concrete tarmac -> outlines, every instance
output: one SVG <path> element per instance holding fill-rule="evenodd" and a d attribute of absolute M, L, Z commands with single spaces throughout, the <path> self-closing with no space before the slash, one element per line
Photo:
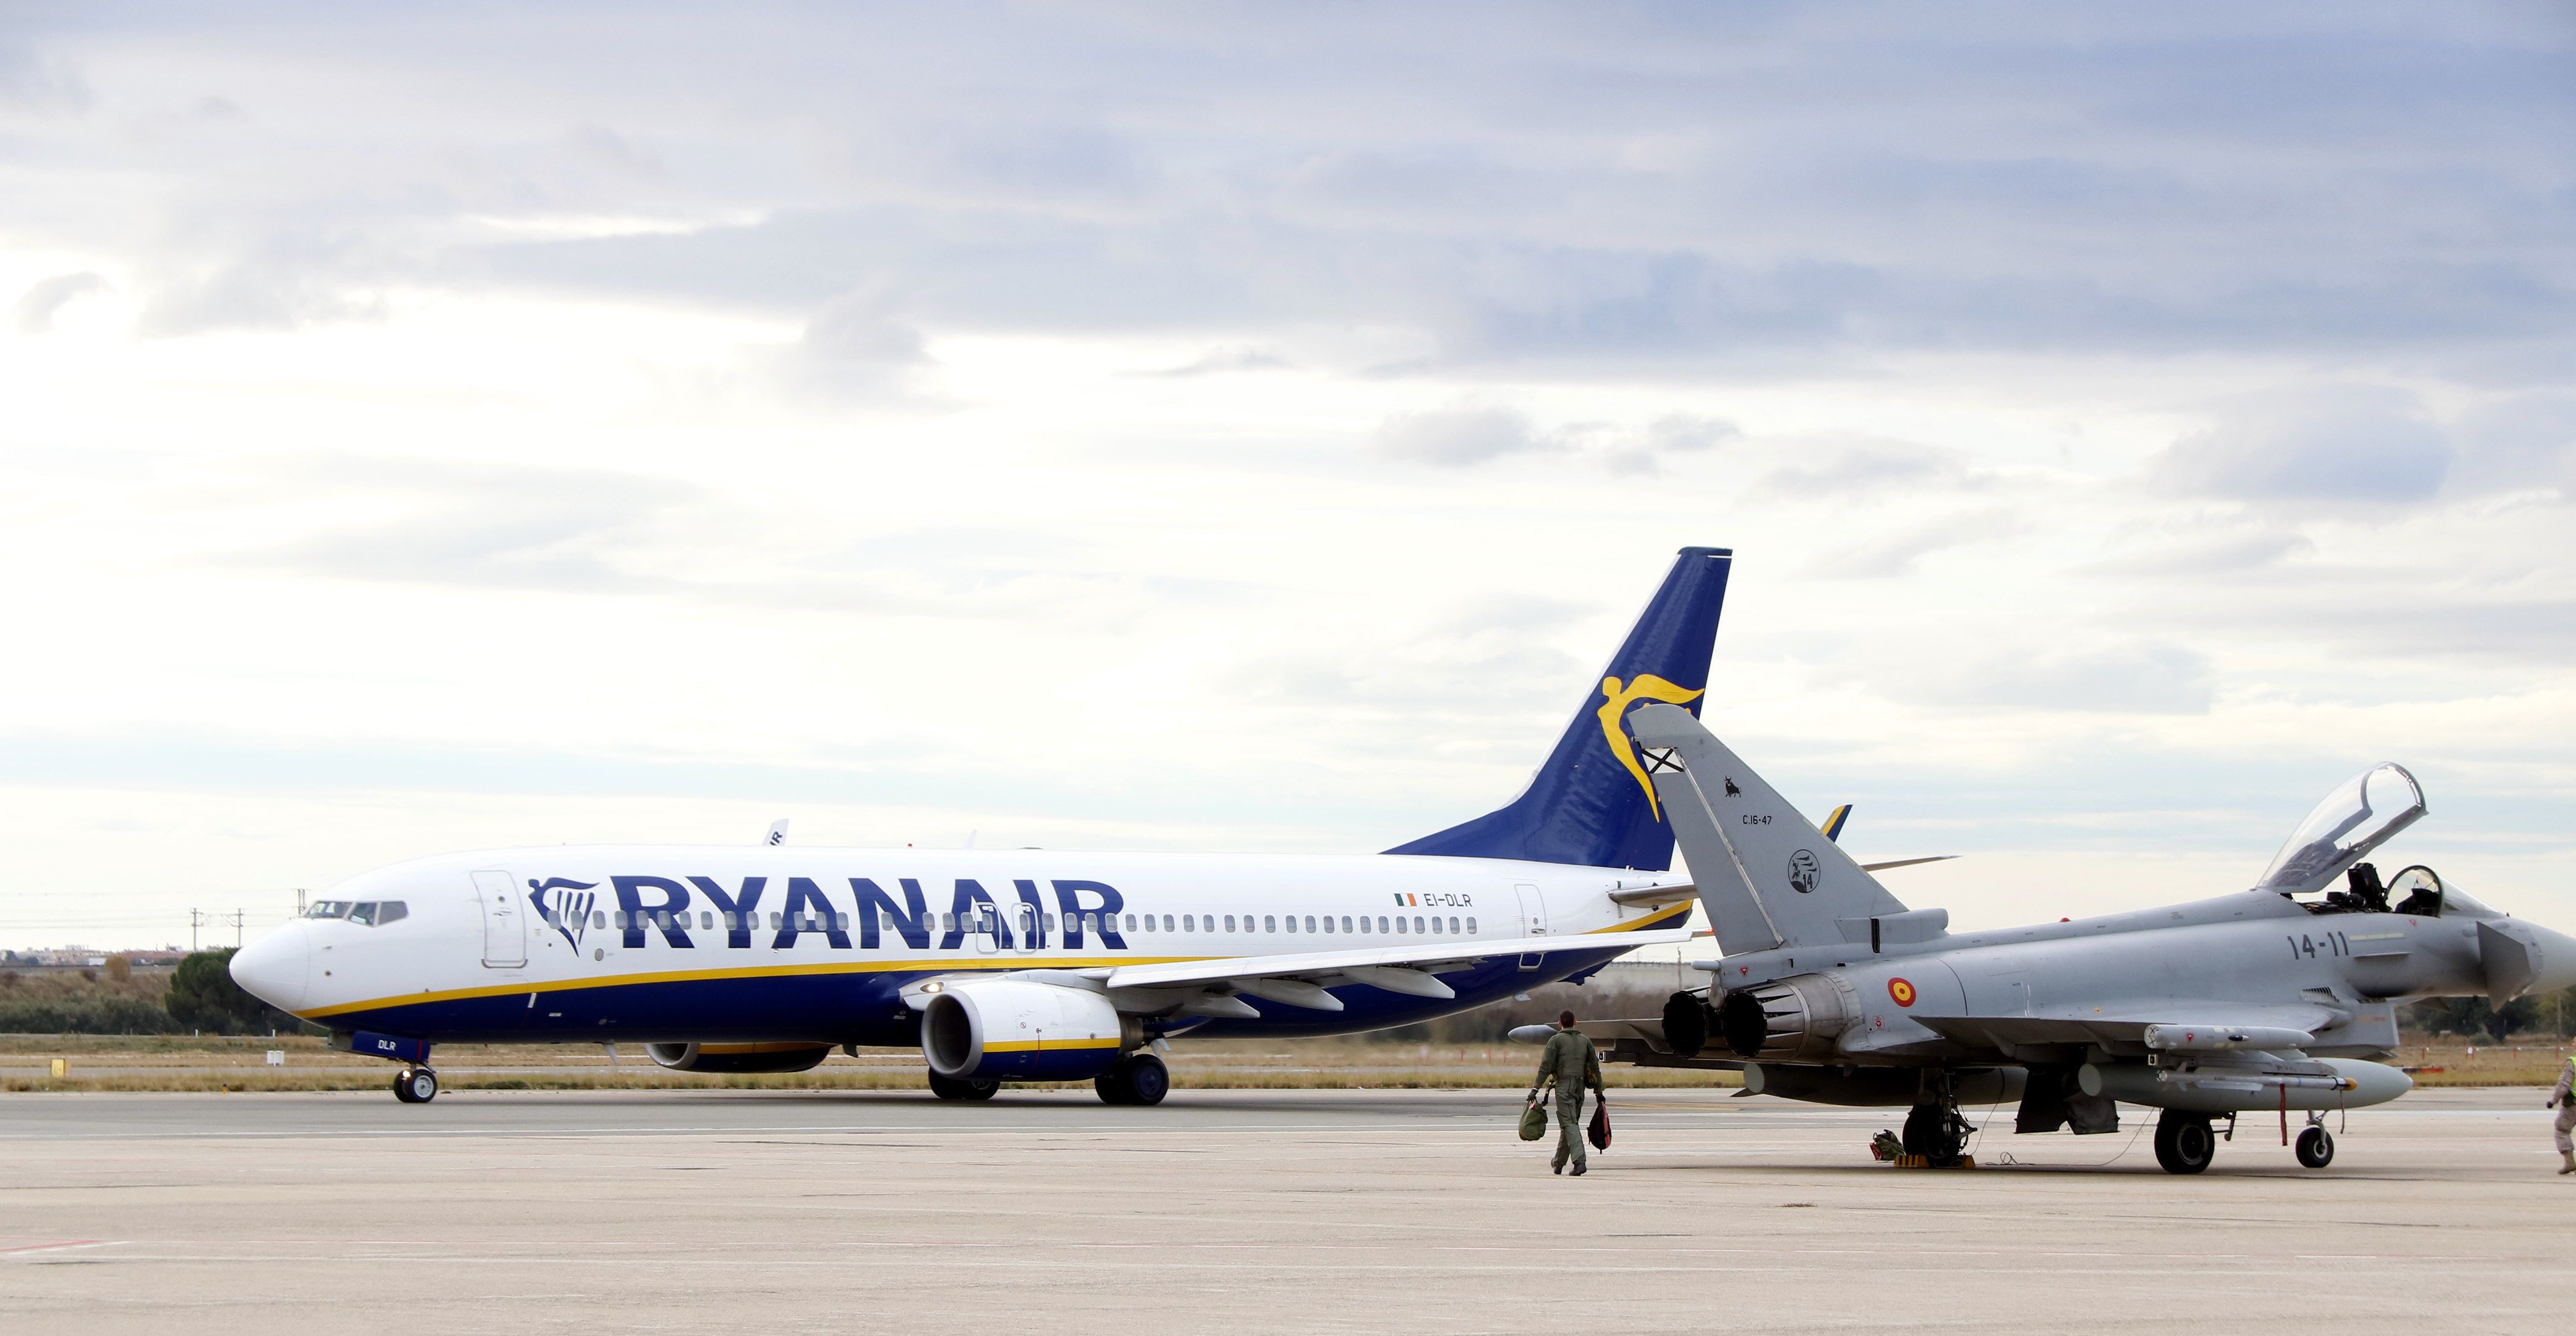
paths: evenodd
<path fill-rule="evenodd" d="M 451 1092 L 420 1108 L 380 1095 L 0 1095 L 0 1318 L 25 1332 L 598 1331 L 1200 1332 L 2157 1331 L 2495 1332 L 2558 1329 L 2576 1302 L 2567 1244 L 2576 1180 L 2557 1176 L 2540 1090 L 2427 1091 L 2353 1115 L 2329 1170 L 2297 1169 L 2272 1119 L 2249 1115 L 2206 1176 L 2172 1178 L 2152 1162 L 2152 1111 L 2127 1109 L 2118 1135 L 2011 1137 L 2009 1109 L 1971 1112 L 1985 1134 L 1974 1171 L 1897 1171 L 1867 1158 L 1866 1138 L 1903 1111 L 1829 1109 L 1688 1090 L 1613 1092 L 1616 1143 L 1581 1180 L 1549 1175 L 1545 1143 L 1516 1141 L 1514 1091 L 1178 1091 L 1158 1109 L 1113 1109 L 1076 1093 L 1015 1093 L 964 1106 L 900 1092 Z"/>

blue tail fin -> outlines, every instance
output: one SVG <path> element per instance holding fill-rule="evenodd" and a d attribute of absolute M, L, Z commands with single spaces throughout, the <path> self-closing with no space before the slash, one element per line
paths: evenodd
<path fill-rule="evenodd" d="M 1500 810 L 1385 851 L 1394 854 L 1483 857 L 1650 870 L 1670 868 L 1674 841 L 1623 721 L 1626 711 L 1656 700 L 1699 712 L 1731 562 L 1727 549 L 1686 548 L 1525 792 Z"/>

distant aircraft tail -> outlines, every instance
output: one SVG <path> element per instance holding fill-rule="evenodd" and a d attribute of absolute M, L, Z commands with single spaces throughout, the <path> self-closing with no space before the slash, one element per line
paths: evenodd
<path fill-rule="evenodd" d="M 1674 836 L 1625 725 L 1630 710 L 1657 702 L 1695 712 L 1704 695 L 1714 640 L 1731 564 L 1729 549 L 1684 548 L 1666 579 L 1592 688 L 1554 749 L 1522 795 L 1500 810 L 1385 851 L 1389 853 L 1514 859 L 1657 871 L 1670 868 Z"/>
<path fill-rule="evenodd" d="M 1947 926 L 1943 910 L 1909 911 L 1820 828 L 1812 824 L 1688 712 L 1657 705 L 1639 710 L 1630 723 L 1724 954 L 1775 947 L 1921 941 L 1939 935 Z M 1831 818 L 1837 834 L 1847 807 Z"/>

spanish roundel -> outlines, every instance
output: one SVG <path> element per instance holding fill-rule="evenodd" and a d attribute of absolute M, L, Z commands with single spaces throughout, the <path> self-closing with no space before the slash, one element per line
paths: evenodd
<path fill-rule="evenodd" d="M 1888 990 L 1891 997 L 1899 1007 L 1910 1007 L 1916 999 L 1916 988 L 1908 981 L 1900 976 L 1889 980 Z"/>

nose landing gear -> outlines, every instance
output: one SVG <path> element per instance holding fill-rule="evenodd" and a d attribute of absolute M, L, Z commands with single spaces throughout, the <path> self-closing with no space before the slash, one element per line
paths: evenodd
<path fill-rule="evenodd" d="M 397 1099 L 406 1103 L 427 1103 L 434 1099 L 440 1090 L 436 1072 L 427 1066 L 405 1066 L 394 1078 L 393 1091 Z"/>
<path fill-rule="evenodd" d="M 2307 1169 L 2323 1169 L 2331 1163 L 2335 1152 L 2334 1140 L 2322 1124 L 2322 1114 L 2313 1115 L 2309 1125 L 2298 1134 L 2293 1148 L 2298 1164 Z"/>

